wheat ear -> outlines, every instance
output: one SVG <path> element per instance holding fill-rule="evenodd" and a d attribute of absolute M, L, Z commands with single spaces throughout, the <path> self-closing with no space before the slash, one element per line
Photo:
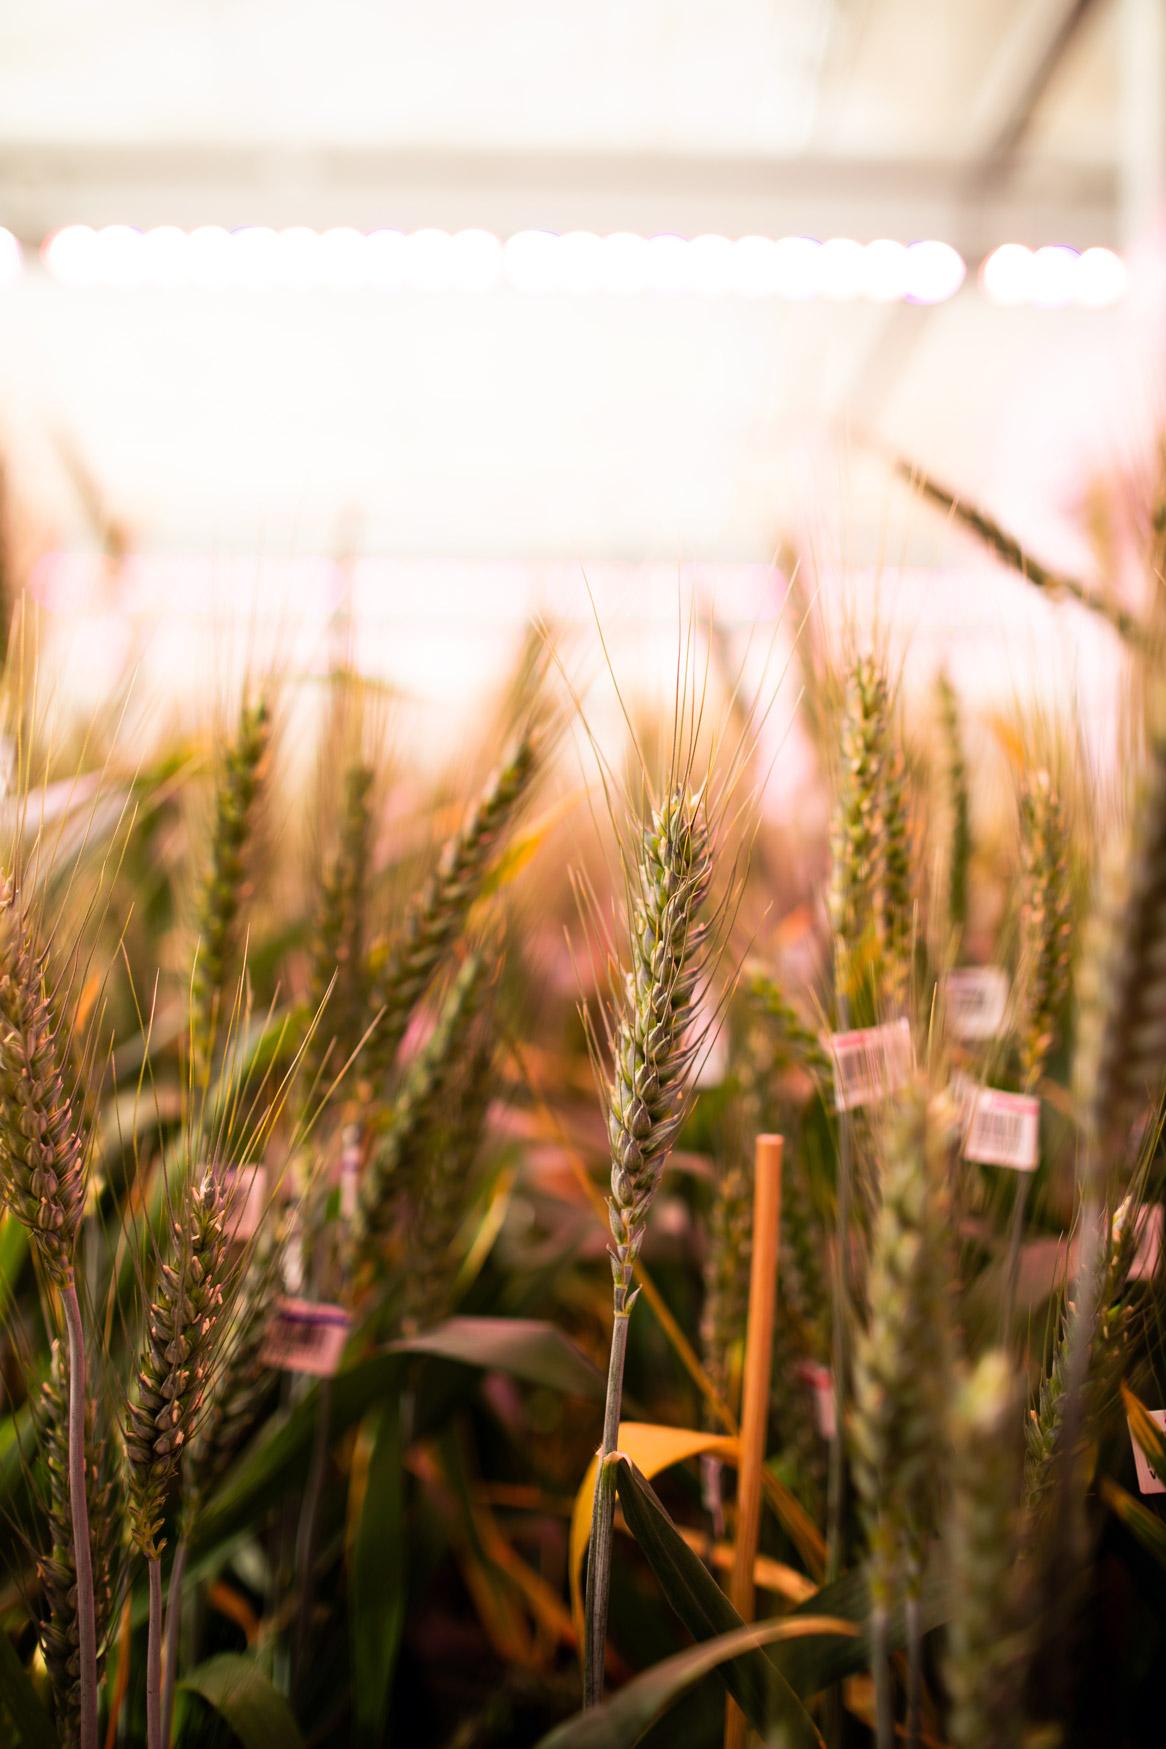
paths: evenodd
<path fill-rule="evenodd" d="M 703 1272 L 704 1294 L 700 1332 L 704 1365 L 722 1401 L 731 1406 L 735 1400 L 734 1381 L 738 1370 L 733 1353 L 741 1341 L 746 1322 L 751 1248 L 752 1194 L 749 1175 L 738 1158 L 730 1160 L 719 1169 L 708 1220 L 707 1243 Z"/>
<path fill-rule="evenodd" d="M 1018 1433 L 1018 1399 L 1014 1369 L 1006 1353 L 994 1349 L 985 1354 L 957 1394 L 952 1419 L 953 1481 L 950 1536 L 952 1618 L 948 1627 L 945 1672 L 951 1703 L 948 1730 L 955 1749 L 1016 1749 L 1022 1738 L 1023 1639 L 1018 1615 L 1016 1574 L 1019 1549 L 1019 1496 L 1021 1449 Z"/>
<path fill-rule="evenodd" d="M 147 1662 L 147 1749 L 162 1749 L 161 1643 L 162 1637 L 161 1532 L 169 1498 L 179 1480 L 185 1450 L 197 1425 L 211 1371 L 224 1300 L 226 1199 L 218 1175 L 212 1170 L 183 1186 L 182 1204 L 174 1219 L 170 1253 L 160 1264 L 149 1308 L 135 1391 L 128 1405 L 124 1430 L 129 1489 L 129 1524 L 132 1543 L 146 1560 L 149 1584 L 149 1628 Z"/>
<path fill-rule="evenodd" d="M 1065 598 L 1073 600 L 1109 623 L 1126 642 L 1140 647 L 1146 644 L 1146 630 L 1139 620 L 1120 605 L 1069 575 L 1047 567 L 1026 551 L 1017 539 L 983 511 L 961 500 L 951 491 L 913 465 L 901 461 L 896 464 L 897 471 L 917 489 L 922 496 L 952 516 L 1006 566 L 1015 571 L 1034 587 L 1054 599 Z"/>
<path fill-rule="evenodd" d="M 847 681 L 841 736 L 841 766 L 831 832 L 832 869 L 829 900 L 840 999 L 849 1000 L 862 941 L 878 928 L 885 871 L 884 792 L 888 753 L 887 721 L 888 695 L 885 677 L 874 657 L 862 656 L 854 663 Z"/>
<path fill-rule="evenodd" d="M 450 1089 L 449 1110 L 440 1117 L 430 1146 L 424 1150 L 417 1178 L 412 1226 L 412 1265 L 406 1277 L 403 1326 L 410 1331 L 433 1325 L 446 1315 L 456 1264 L 454 1249 L 460 1224 L 467 1205 L 471 1176 L 485 1130 L 487 1111 L 494 1088 L 495 1055 L 488 1014 L 479 1018 L 462 1067 Z"/>
<path fill-rule="evenodd" d="M 602 1442 L 600 1452 L 587 1574 L 584 1704 L 593 1707 L 602 1699 L 614 1504 L 610 1489 L 604 1486 L 603 1466 L 617 1443 L 634 1266 L 646 1231 L 649 1211 L 685 1111 L 689 1072 L 697 1045 L 688 1038 L 702 975 L 709 927 L 699 917 L 711 880 L 712 854 L 705 796 L 674 791 L 643 828 L 635 869 L 630 927 L 630 967 L 614 1033 L 614 1073 L 608 1097 L 608 1131 L 612 1163 L 609 1208 L 614 1316 Z"/>
<path fill-rule="evenodd" d="M 942 770 L 947 834 L 945 863 L 946 889 L 946 919 L 951 938 L 951 951 L 957 951 L 967 922 L 969 872 L 971 853 L 970 801 L 968 775 L 962 739 L 958 696 L 948 676 L 941 672 L 936 678 L 935 689 L 942 755 Z"/>
<path fill-rule="evenodd" d="M 65 1351 L 58 1340 L 52 1341 L 49 1373 L 41 1388 L 38 1419 L 47 1477 L 47 1518 L 50 1552 L 38 1559 L 37 1569 L 48 1610 L 40 1625 L 40 1640 L 54 1698 L 54 1713 L 60 1744 L 70 1749 L 79 1743 L 81 1719 L 81 1661 L 77 1604 L 77 1578 L 69 1494 L 69 1391 Z M 113 1480 L 107 1469 L 105 1442 L 94 1438 L 91 1431 L 87 1441 L 86 1466 L 97 1536 L 93 1553 L 95 1624 L 100 1679 L 104 1640 L 113 1607 L 116 1514 Z"/>
<path fill-rule="evenodd" d="M 882 794 L 883 848 L 883 877 L 880 895 L 880 912 L 884 1003 L 891 1013 L 902 1013 L 910 982 L 914 910 L 910 845 L 909 795 L 906 759 L 902 747 L 889 734 Z"/>
<path fill-rule="evenodd" d="M 1067 848 L 1069 839 L 1067 818 L 1057 790 L 1048 772 L 1041 769 L 1026 779 L 1021 797 L 1022 849 L 1018 1012 L 1016 1028 L 1022 1087 L 1031 1092 L 1037 1088 L 1056 1042 L 1057 1024 L 1068 992 L 1071 921 L 1071 895 Z"/>
<path fill-rule="evenodd" d="M 899 1587 L 908 1579 L 929 1520 L 932 1482 L 943 1420 L 945 1301 L 943 1253 L 946 1218 L 946 1137 L 941 1114 L 930 1115 L 923 1089 L 910 1087 L 887 1122 L 884 1138 L 879 1205 L 875 1221 L 868 1291 L 869 1315 L 855 1346 L 853 1414 L 851 1428 L 855 1481 L 868 1539 L 873 1673 L 876 1687 L 879 1749 L 889 1749 L 895 1739 L 885 1641 L 888 1621 Z"/>
<path fill-rule="evenodd" d="M 363 1076 L 377 1092 L 384 1086 L 413 1012 L 457 938 L 504 837 L 531 788 L 539 768 L 539 748 L 533 736 L 528 734 L 517 743 L 482 795 L 463 830 L 445 845 L 434 873 L 408 911 L 400 936 L 390 948 L 374 953 L 369 964 L 368 1013 L 377 1020 L 363 1053 Z"/>
<path fill-rule="evenodd" d="M 69 1498 L 76 1577 L 81 1749 L 97 1749 L 97 1650 L 93 1566 L 86 1484 L 85 1435 L 87 1384 L 84 1330 L 74 1270 L 76 1244 L 85 1206 L 86 1186 L 84 1146 L 65 1085 L 63 1046 L 45 986 L 45 953 L 37 948 L 23 904 L 10 880 L 0 882 L 0 1164 L 3 1202 L 26 1228 L 46 1273 L 60 1294 L 66 1322 L 69 1390 L 68 1435 Z"/>
<path fill-rule="evenodd" d="M 832 1083 L 832 1060 L 816 1032 L 806 1022 L 774 978 L 761 969 L 753 969 L 748 977 L 747 990 L 752 1005 L 765 1022 L 764 1038 L 776 1063 L 791 1061 L 807 1069 L 829 1087 Z"/>
<path fill-rule="evenodd" d="M 359 1209 L 360 1235 L 366 1252 L 375 1254 L 393 1225 L 400 1208 L 400 1199 L 415 1188 L 421 1159 L 440 1116 L 443 1095 L 455 1073 L 483 996 L 487 978 L 487 961 L 481 952 L 467 955 L 445 999 L 434 1030 L 407 1069 L 383 1133 L 377 1138 L 361 1181 Z"/>
<path fill-rule="evenodd" d="M 196 1085 L 205 1087 L 209 1082 L 225 987 L 229 976 L 237 922 L 245 894 L 248 854 L 270 731 L 270 717 L 266 703 L 260 701 L 242 708 L 235 740 L 226 751 L 216 784 L 209 866 L 199 894 L 197 910 L 199 945 L 192 976 L 191 1055 Z"/>
<path fill-rule="evenodd" d="M 161 1708 L 163 1744 L 169 1743 L 177 1674 L 178 1643 L 189 1540 L 204 1500 L 211 1495 L 256 1428 L 271 1391 L 272 1369 L 262 1359 L 273 1313 L 278 1275 L 279 1251 L 273 1243 L 252 1254 L 233 1299 L 228 1322 L 220 1339 L 222 1352 L 183 1457 L 179 1533 L 170 1573 L 166 1608 Z"/>
<path fill-rule="evenodd" d="M 364 937 L 372 830 L 371 796 L 375 775 L 370 767 L 358 764 L 347 770 L 337 847 L 321 879 L 316 922 L 311 947 L 309 1013 L 318 1014 L 327 1006 L 321 1022 L 313 1030 L 305 1046 L 302 1079 L 314 1095 L 318 1090 L 328 1052 L 334 1050 L 338 1070 L 360 1043 L 367 1000 Z"/>

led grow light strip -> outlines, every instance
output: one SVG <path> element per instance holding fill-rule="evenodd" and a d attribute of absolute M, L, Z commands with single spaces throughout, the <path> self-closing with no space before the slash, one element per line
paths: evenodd
<path fill-rule="evenodd" d="M 936 240 L 859 242 L 849 238 L 682 236 L 523 231 L 504 240 L 483 229 L 418 231 L 289 228 L 155 227 L 69 225 L 46 238 L 39 254 L 49 275 L 60 284 L 74 287 L 413 291 L 425 293 L 476 293 L 504 286 L 525 295 L 672 295 L 935 304 L 953 297 L 966 279 L 966 263 L 952 245 Z M 1119 300 L 1126 288 L 1126 267 L 1109 249 L 1048 246 L 1034 250 L 1006 243 L 986 257 L 979 276 L 988 299 L 1002 305 L 1103 307 Z M 21 245 L 11 233 L 0 229 L 0 284 L 18 278 L 23 264 Z"/>

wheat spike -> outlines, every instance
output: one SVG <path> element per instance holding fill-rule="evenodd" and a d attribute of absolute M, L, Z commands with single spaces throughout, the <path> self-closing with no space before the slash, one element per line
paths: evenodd
<path fill-rule="evenodd" d="M 220 1020 L 220 1009 L 230 971 L 236 924 L 246 891 L 247 855 L 271 728 L 267 705 L 261 701 L 242 708 L 236 738 L 225 754 L 216 785 L 209 866 L 197 903 L 199 946 L 192 975 L 191 1051 L 196 1084 L 205 1085 L 209 1076 Z"/>
<path fill-rule="evenodd" d="M 722 1401 L 731 1406 L 735 1401 L 739 1354 L 745 1327 L 752 1242 L 752 1191 L 749 1174 L 736 1158 L 720 1167 L 709 1214 L 706 1254 L 704 1264 L 704 1298 L 701 1325 L 702 1359 Z"/>
<path fill-rule="evenodd" d="M 399 1199 L 414 1190 L 424 1151 L 432 1141 L 445 1090 L 455 1073 L 485 990 L 488 966 L 483 953 L 473 953 L 466 957 L 447 996 L 433 1032 L 406 1071 L 402 1086 L 395 1100 L 386 1127 L 375 1143 L 360 1186 L 360 1224 L 365 1250 L 376 1250 L 399 1214 Z"/>
<path fill-rule="evenodd" d="M 947 1209 L 946 1187 L 948 1138 L 943 1108 L 931 1110 L 921 1087 L 909 1088 L 887 1121 L 883 1144 L 880 1197 L 872 1241 L 867 1322 L 856 1343 L 852 1437 L 856 1483 L 868 1531 L 872 1606 L 889 1609 L 920 1525 L 925 1522 L 943 1418 L 947 1274 L 944 1262 Z"/>
<path fill-rule="evenodd" d="M 985 1354 L 957 1394 L 953 1415 L 953 1491 L 950 1528 L 952 1617 L 948 1630 L 945 1672 L 951 1703 L 948 1731 L 955 1749 L 1013 1749 L 1022 1739 L 1023 1637 L 1018 1617 L 1016 1576 L 1019 1551 L 1019 1491 L 1021 1462 L 1015 1372 L 1005 1352 L 994 1350 Z"/>
<path fill-rule="evenodd" d="M 331 1050 L 336 1071 L 344 1064 L 360 1042 L 367 1005 L 364 935 L 372 828 L 371 796 L 375 773 L 368 766 L 357 764 L 347 769 L 337 847 L 321 881 L 316 921 L 311 946 L 309 1012 L 324 1014 L 306 1044 L 302 1074 L 305 1084 L 314 1091 L 319 1087 L 325 1060 Z"/>
<path fill-rule="evenodd" d="M 880 913 L 884 1000 L 890 1012 L 897 1013 L 903 1009 L 909 987 L 913 936 L 913 905 L 908 786 L 906 760 L 901 746 L 890 741 L 889 733 L 882 796 L 883 845 Z"/>
<path fill-rule="evenodd" d="M 0 1185 L 4 1203 L 26 1228 L 49 1276 L 60 1285 L 71 1284 L 77 1235 L 84 1211 L 86 1188 L 83 1145 L 65 1086 L 60 1034 L 45 988 L 45 954 L 36 947 L 22 903 L 10 881 L 0 886 L 0 1100 L 3 1108 L 0 1141 L 3 1175 Z"/>
<path fill-rule="evenodd" d="M 40 1624 L 40 1641 L 51 1684 L 58 1737 L 64 1749 L 73 1749 L 80 1739 L 80 1649 L 77 1613 L 77 1584 L 68 1478 L 68 1384 L 65 1351 L 59 1340 L 51 1344 L 50 1371 L 41 1388 L 38 1421 L 47 1478 L 46 1515 L 50 1549 L 36 1561 L 47 1610 Z M 94 1437 L 91 1417 L 86 1440 L 86 1465 L 94 1536 L 93 1559 L 96 1634 L 100 1674 L 105 1638 L 112 1617 L 119 1520 L 105 1442 Z"/>
<path fill-rule="evenodd" d="M 1166 729 L 1152 738 L 1144 781 L 1134 809 L 1129 836 L 1107 856 L 1096 906 L 1088 928 L 1077 981 L 1079 1015 L 1073 1069 L 1074 1094 L 1087 1132 L 1099 1143 L 1119 1142 L 1131 1118 L 1156 1102 L 1161 1091 L 1166 1040 Z"/>
<path fill-rule="evenodd" d="M 527 735 L 518 742 L 482 795 L 464 829 L 445 845 L 434 873 L 408 911 L 399 939 L 389 949 L 376 952 L 369 963 L 369 1016 L 379 1016 L 364 1051 L 364 1078 L 375 1091 L 386 1082 L 410 1017 L 454 943 L 480 890 L 493 858 L 532 785 L 539 768 L 539 749 L 533 735 Z"/>
<path fill-rule="evenodd" d="M 1072 599 L 1109 623 L 1125 641 L 1140 647 L 1146 643 L 1146 629 L 1137 618 L 1117 603 L 1070 576 L 1047 567 L 1026 551 L 1017 539 L 983 511 L 962 501 L 948 489 L 913 465 L 900 460 L 895 467 L 924 497 L 954 517 L 1006 566 L 1015 571 L 1033 586 L 1054 599 Z"/>
<path fill-rule="evenodd" d="M 1022 854 L 1017 1034 L 1022 1085 L 1027 1092 L 1036 1089 L 1056 1040 L 1057 1023 L 1068 992 L 1071 925 L 1071 893 L 1067 853 L 1068 823 L 1056 788 L 1047 770 L 1035 772 L 1025 783 L 1021 798 Z"/>
<path fill-rule="evenodd" d="M 946 920 L 952 939 L 953 949 L 958 948 L 968 918 L 968 889 L 971 852 L 970 801 L 967 769 L 961 733 L 958 695 L 948 676 L 942 672 L 936 678 L 936 700 L 942 752 L 942 769 L 947 837 L 945 857 L 946 895 Z"/>
<path fill-rule="evenodd" d="M 201 1413 L 197 1416 L 183 1466 L 183 1518 L 186 1525 L 194 1523 L 200 1504 L 212 1494 L 256 1429 L 271 1391 L 272 1369 L 263 1359 L 278 1285 L 279 1248 L 273 1245 L 253 1256 L 237 1292 L 222 1337 L 222 1357 L 216 1369 Z"/>
<path fill-rule="evenodd" d="M 130 1533 L 134 1546 L 149 1560 L 156 1562 L 164 1545 L 160 1538 L 169 1497 L 179 1477 L 186 1448 L 197 1428 L 213 1363 L 216 1335 L 221 1323 L 225 1266 L 225 1198 L 219 1176 L 212 1170 L 183 1188 L 182 1204 L 174 1220 L 169 1254 L 160 1264 L 148 1311 L 136 1387 L 128 1404 L 124 1433 L 128 1473 Z"/>
<path fill-rule="evenodd" d="M 684 1112 L 688 1072 L 695 1047 L 688 1037 L 701 971 L 708 926 L 698 920 L 711 878 L 712 859 L 703 797 L 686 797 L 678 791 L 653 816 L 643 833 L 635 906 L 631 922 L 631 964 L 615 1042 L 614 1075 L 609 1094 L 608 1129 L 612 1158 L 609 1212 L 614 1244 L 612 1263 L 617 1309 L 626 1311 L 634 1264 L 645 1233 L 648 1214 Z"/>
<path fill-rule="evenodd" d="M 884 821 L 884 789 L 887 758 L 887 686 L 882 670 L 871 656 L 862 656 L 854 663 L 847 681 L 841 736 L 841 763 L 831 831 L 832 866 L 829 905 L 841 993 L 849 996 L 864 940 L 878 929 L 885 860 Z"/>
<path fill-rule="evenodd" d="M 442 1116 L 420 1163 L 412 1227 L 411 1266 L 405 1281 L 405 1329 L 427 1328 L 448 1314 L 451 1287 L 458 1263 L 453 1249 L 469 1197 L 471 1175 L 483 1140 L 488 1106 L 494 1087 L 495 1058 L 489 1014 L 480 1016 L 459 1073 L 455 1074 L 449 1110 Z"/>
<path fill-rule="evenodd" d="M 831 1058 L 818 1036 L 801 1016 L 776 980 L 762 969 L 754 969 L 748 974 L 747 991 L 752 1005 L 765 1022 L 764 1038 L 776 1063 L 794 1062 L 830 1083 L 833 1075 Z"/>

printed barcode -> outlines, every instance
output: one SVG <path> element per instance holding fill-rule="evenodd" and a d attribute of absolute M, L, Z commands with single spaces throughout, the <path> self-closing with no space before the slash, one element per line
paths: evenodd
<path fill-rule="evenodd" d="M 997 1036 L 1002 1028 L 1008 1001 L 1009 987 L 1006 974 L 998 967 L 965 967 L 952 970 L 944 979 L 945 1006 L 949 1025 L 956 1037 L 969 1042 L 988 1040 Z"/>
<path fill-rule="evenodd" d="M 283 1301 L 278 1309 L 264 1346 L 264 1359 L 267 1364 L 282 1370 L 302 1372 L 320 1376 L 330 1376 L 336 1372 L 347 1338 L 350 1325 L 349 1315 L 341 1307 L 302 1301 Z"/>
<path fill-rule="evenodd" d="M 1031 1171 L 1037 1166 L 1039 1155 L 1039 1101 L 1034 1097 L 1009 1094 L 996 1089 L 984 1088 L 977 1093 L 964 1150 L 965 1158 L 976 1163 L 1002 1166 L 1021 1171 Z"/>
<path fill-rule="evenodd" d="M 835 1067 L 835 1105 L 840 1112 L 883 1098 L 899 1089 L 910 1074 L 912 1063 L 909 1023 L 904 1019 L 884 1026 L 834 1035 L 829 1040 Z"/>
<path fill-rule="evenodd" d="M 1139 1489 L 1142 1494 L 1166 1493 L 1166 1483 L 1159 1476 L 1135 1438 L 1131 1425 L 1130 1434 Z M 1166 1432 L 1166 1410 L 1148 1411 L 1151 1420 L 1164 1432 Z"/>

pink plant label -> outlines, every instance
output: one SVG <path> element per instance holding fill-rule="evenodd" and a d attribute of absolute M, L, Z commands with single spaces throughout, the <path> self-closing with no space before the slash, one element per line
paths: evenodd
<path fill-rule="evenodd" d="M 909 1024 L 905 1018 L 882 1026 L 834 1034 L 828 1040 L 834 1062 L 835 1106 L 838 1111 L 853 1109 L 886 1098 L 905 1085 L 913 1069 L 913 1053 Z"/>
<path fill-rule="evenodd" d="M 265 1364 L 286 1371 L 329 1377 L 336 1374 L 351 1327 L 351 1316 L 341 1306 L 298 1299 L 285 1299 L 280 1301 L 262 1354 Z"/>
<path fill-rule="evenodd" d="M 1014 1094 L 991 1088 L 983 1088 L 978 1091 L 964 1146 L 964 1157 L 972 1162 L 1003 1167 L 1024 1172 L 1034 1171 L 1039 1159 L 1039 1127 L 1040 1103 L 1037 1097 Z"/>
<path fill-rule="evenodd" d="M 1166 1483 L 1150 1463 L 1145 1453 L 1135 1438 L 1131 1429 L 1130 1433 L 1139 1489 L 1142 1494 L 1157 1494 L 1166 1493 Z M 1159 1429 L 1166 1432 L 1166 1410 L 1155 1410 L 1148 1412 L 1151 1419 Z"/>
<path fill-rule="evenodd" d="M 799 1380 L 810 1387 L 813 1394 L 816 1424 L 820 1437 L 831 1442 L 836 1434 L 835 1396 L 832 1371 L 818 1362 L 806 1360 L 799 1363 L 796 1370 Z"/>
<path fill-rule="evenodd" d="M 254 1238 L 260 1226 L 266 1202 L 266 1168 L 261 1164 L 228 1168 L 226 1175 L 227 1216 L 226 1227 L 228 1237 L 234 1242 L 245 1243 Z"/>
<path fill-rule="evenodd" d="M 978 1042 L 997 1038 L 1003 1026 L 1009 995 L 1009 982 L 1006 974 L 1001 968 L 987 966 L 955 968 L 944 979 L 945 1009 L 950 1030 L 958 1039 L 968 1042 Z"/>

